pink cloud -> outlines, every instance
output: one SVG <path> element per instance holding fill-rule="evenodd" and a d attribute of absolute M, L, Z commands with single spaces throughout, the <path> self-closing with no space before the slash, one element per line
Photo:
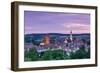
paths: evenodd
<path fill-rule="evenodd" d="M 55 27 L 55 29 L 53 28 L 48 27 L 50 28 L 38 27 L 35 26 L 34 28 L 30 26 L 25 27 L 25 31 L 28 31 L 24 33 L 26 34 L 35 33 L 60 33 L 69 34 L 71 30 L 73 33 L 81 34 L 79 33 L 90 33 L 90 25 L 89 24 L 85 24 L 73 23 L 64 23 L 66 24 L 61 24 L 60 28 L 59 29 Z"/>
<path fill-rule="evenodd" d="M 73 23 L 64 23 L 66 24 L 62 24 L 62 27 L 67 31 L 71 31 L 72 29 L 73 33 L 90 33 L 90 25 L 89 24 L 85 24 Z"/>

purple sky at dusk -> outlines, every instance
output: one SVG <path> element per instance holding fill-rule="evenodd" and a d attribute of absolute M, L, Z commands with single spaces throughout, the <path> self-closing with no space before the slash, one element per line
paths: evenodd
<path fill-rule="evenodd" d="M 32 11 L 24 11 L 24 20 L 25 30 L 25 34 L 38 33 L 65 33 L 63 34 L 67 33 L 66 34 L 70 32 L 72 30 L 73 33 L 90 33 L 90 14 L 78 13 L 69 13 L 65 12 L 67 13 L 55 12 L 48 12 Z"/>

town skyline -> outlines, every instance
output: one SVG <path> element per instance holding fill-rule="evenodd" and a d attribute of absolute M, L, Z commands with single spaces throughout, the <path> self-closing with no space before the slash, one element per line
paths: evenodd
<path fill-rule="evenodd" d="M 90 33 L 90 14 L 80 13 L 66 13 L 58 12 L 60 13 L 56 12 L 49 12 L 33 11 L 24 11 L 24 26 L 25 26 L 24 30 L 25 34 L 40 33 L 56 33 L 69 34 L 71 30 L 73 34 L 89 33 Z"/>

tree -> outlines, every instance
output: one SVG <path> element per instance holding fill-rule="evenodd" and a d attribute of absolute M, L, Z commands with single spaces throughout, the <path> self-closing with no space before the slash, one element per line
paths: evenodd
<path fill-rule="evenodd" d="M 45 51 L 41 57 L 41 60 L 52 60 L 52 53 L 50 49 L 47 51 Z"/>
<path fill-rule="evenodd" d="M 50 50 L 50 49 L 47 51 L 45 51 L 41 58 L 41 60 L 60 60 L 69 59 L 70 57 L 62 50 Z"/>
<path fill-rule="evenodd" d="M 72 59 L 80 59 L 89 58 L 90 57 L 90 53 L 85 51 L 85 48 L 80 48 L 79 50 L 74 53 L 72 51 L 70 56 L 71 58 Z"/>
<path fill-rule="evenodd" d="M 30 61 L 34 61 L 38 60 L 39 56 L 38 51 L 37 53 L 36 49 L 33 48 L 31 49 L 27 52 L 25 54 L 25 58 L 28 58 L 26 59 Z"/>

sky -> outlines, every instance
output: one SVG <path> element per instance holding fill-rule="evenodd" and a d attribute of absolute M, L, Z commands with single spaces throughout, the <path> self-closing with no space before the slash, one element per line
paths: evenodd
<path fill-rule="evenodd" d="M 86 33 L 90 33 L 90 14 L 84 13 L 69 13 L 65 12 L 67 13 L 61 12 L 50 12 L 34 11 L 24 11 L 24 26 L 25 34 L 40 33 L 58 33 L 67 34 L 67 33 L 69 34 L 71 30 L 73 34 L 77 33 L 76 34 Z"/>

